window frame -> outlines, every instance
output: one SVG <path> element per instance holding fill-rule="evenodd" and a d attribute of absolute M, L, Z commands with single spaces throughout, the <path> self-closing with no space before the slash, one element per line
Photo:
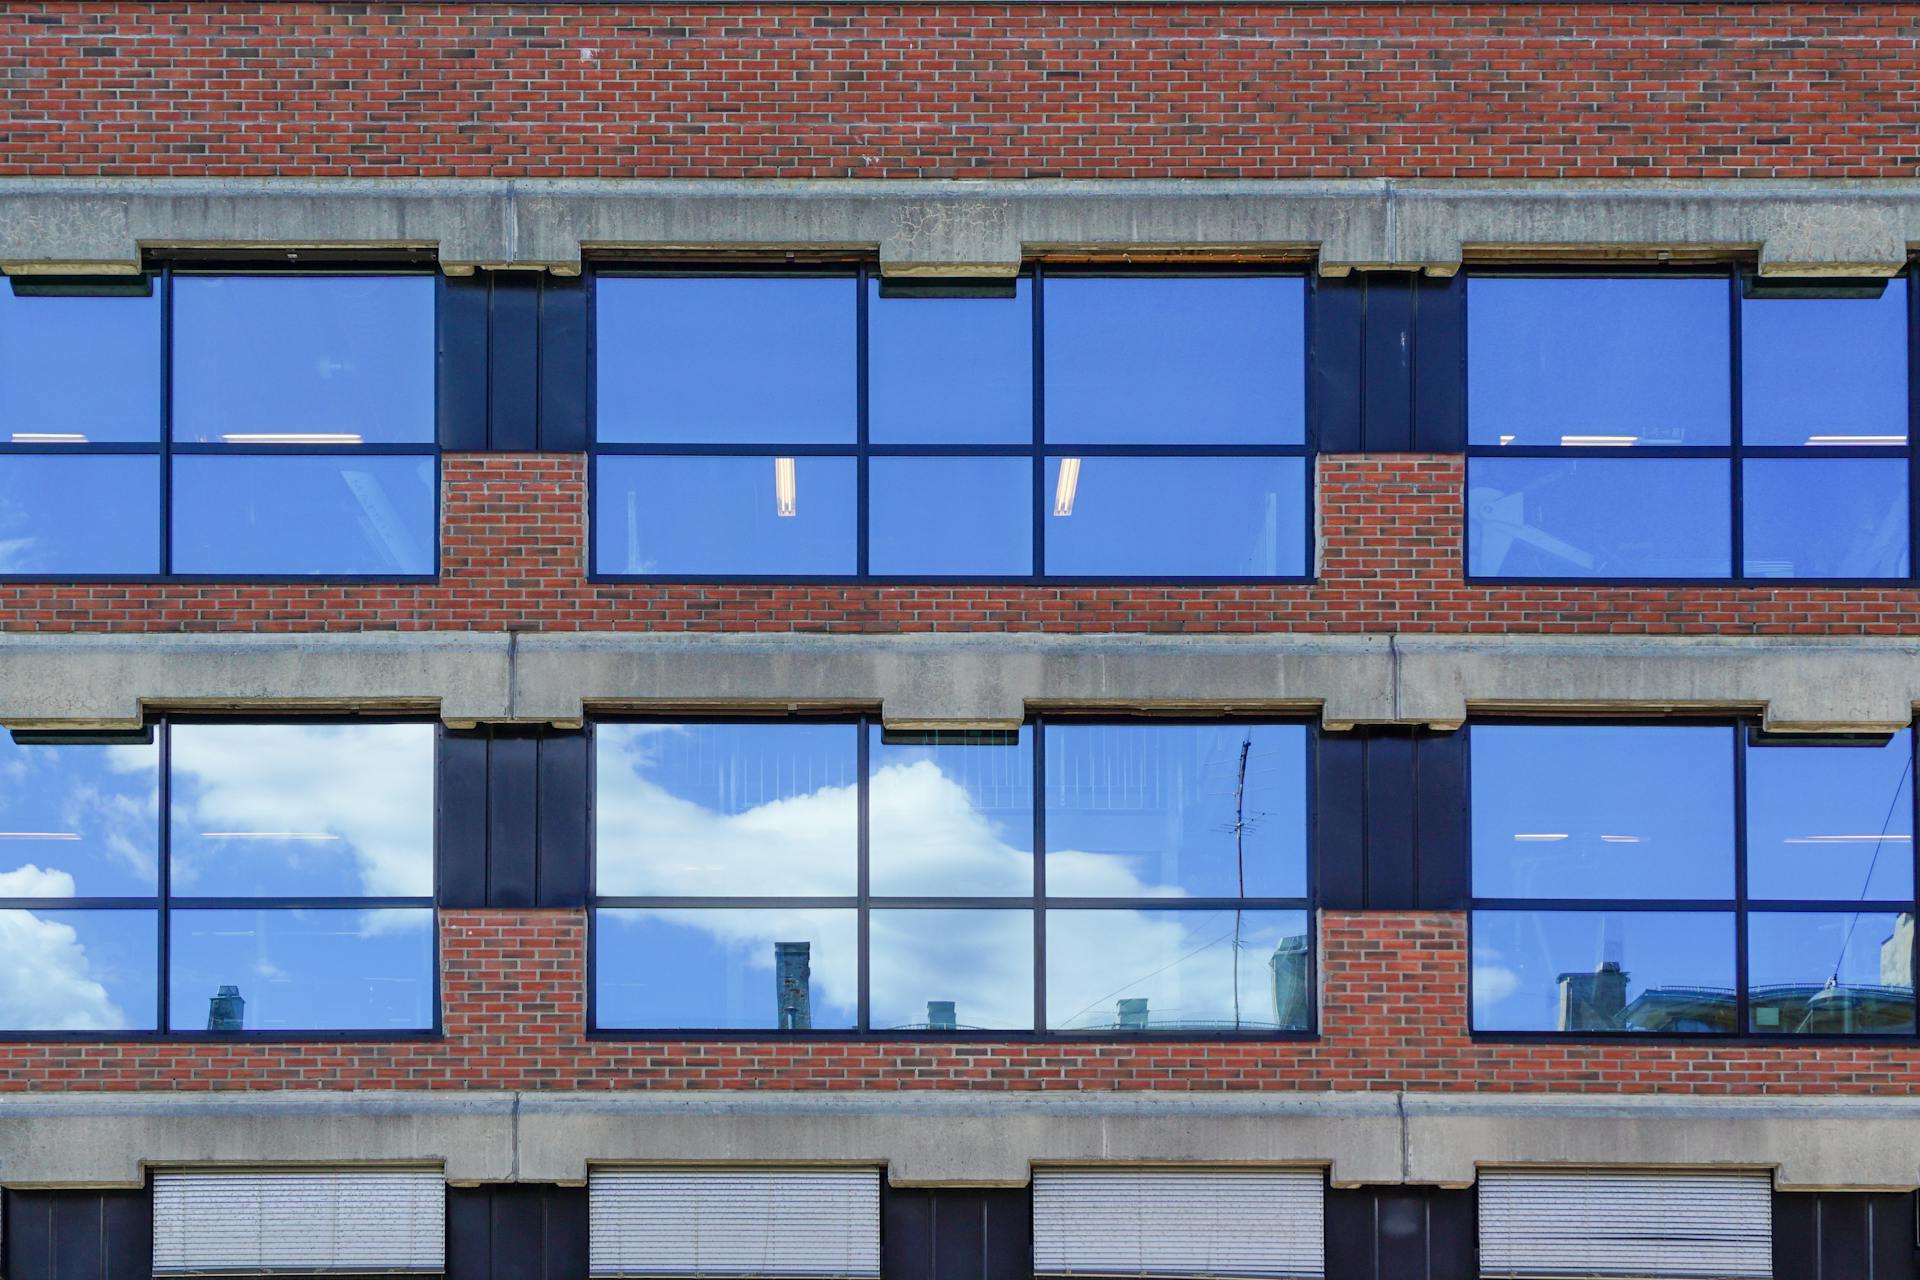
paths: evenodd
<path fill-rule="evenodd" d="M 1032 328 L 1032 410 L 1030 438 L 1025 444 L 874 443 L 869 433 L 869 283 L 883 279 L 877 267 L 864 259 L 773 265 L 736 261 L 651 264 L 620 259 L 589 261 L 585 271 L 587 322 L 587 579 L 596 583 L 827 585 L 1222 586 L 1253 584 L 1302 585 L 1317 581 L 1317 439 L 1314 378 L 1316 273 L 1305 263 L 1150 266 L 1025 262 L 1016 278 L 1029 281 Z M 1297 278 L 1303 280 L 1303 424 L 1300 444 L 1158 445 L 1048 444 L 1045 432 L 1045 279 L 1049 276 L 1153 278 Z M 598 281 L 602 278 L 781 278 L 845 278 L 855 290 L 856 437 L 848 443 L 729 444 L 601 442 L 598 430 Z M 1059 456 L 1153 458 L 1302 458 L 1303 573 L 1296 575 L 1050 575 L 1045 570 L 1045 529 L 1050 503 L 1045 474 L 1049 460 Z M 855 462 L 855 572 L 848 574 L 615 573 L 599 567 L 599 477 L 602 458 L 619 457 L 791 457 L 852 458 Z M 868 572 L 870 535 L 869 464 L 873 458 L 1029 458 L 1032 468 L 1031 574 L 877 574 Z"/>
<path fill-rule="evenodd" d="M 1025 896 L 876 895 L 870 892 L 870 747 L 872 731 L 883 728 L 878 712 L 816 715 L 602 715 L 589 717 L 586 1015 L 587 1038 L 614 1041 L 930 1041 L 938 1043 L 1023 1042 L 1086 1042 L 1101 1043 L 1227 1041 L 1316 1041 L 1320 1034 L 1318 939 L 1317 797 L 1315 785 L 1320 729 L 1312 719 L 1300 716 L 1143 716 L 1034 714 L 1020 725 L 1032 731 L 1034 890 Z M 1306 734 L 1303 786 L 1306 895 L 1302 898 L 1055 898 L 1046 893 L 1045 727 L 1050 723 L 1080 726 L 1169 725 L 1302 726 Z M 598 888 L 597 731 L 601 724 L 690 724 L 732 726 L 780 724 L 851 724 L 857 728 L 857 887 L 855 895 L 834 897 L 601 895 Z M 1306 916 L 1308 1019 L 1304 1028 L 1260 1030 L 1047 1030 L 1047 912 L 1076 909 L 1156 911 L 1300 911 Z M 777 907 L 855 911 L 858 944 L 856 1027 L 815 1029 L 602 1027 L 598 1017 L 599 913 L 602 909 L 673 908 L 743 909 Z M 871 1026 L 869 918 L 873 910 L 1014 910 L 1030 912 L 1034 931 L 1033 1029 L 896 1029 Z"/>

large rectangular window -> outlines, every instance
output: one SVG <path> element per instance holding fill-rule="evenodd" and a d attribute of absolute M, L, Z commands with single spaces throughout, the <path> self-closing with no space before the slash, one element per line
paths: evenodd
<path fill-rule="evenodd" d="M 891 285 L 862 270 L 735 274 L 596 274 L 592 568 L 597 576 L 670 580 L 757 579 L 947 581 L 1303 579 L 1311 574 L 1309 447 L 1305 398 L 1307 282 L 1301 275 L 1098 275 L 1036 268 L 1002 286 Z"/>
<path fill-rule="evenodd" d="M 1301 723 L 1037 720 L 1014 732 L 894 733 L 865 718 L 838 721 L 603 722 L 595 726 L 594 1024 L 598 1029 L 976 1034 L 1186 1035 L 1306 1033 L 1314 1023 L 1306 841 L 1309 729 Z"/>
<path fill-rule="evenodd" d="M 1481 723 L 1471 727 L 1473 1025 L 1477 1031 L 1591 1034 L 1911 1035 L 1915 1029 L 1914 738 L 1906 731 L 1885 742 L 1774 741 L 1739 723 Z"/>
<path fill-rule="evenodd" d="M 433 848 L 435 725 L 422 722 L 222 721 L 178 720 L 114 739 L 0 734 L 0 954 L 0 1032 L 209 1032 L 283 1034 L 426 1031 L 436 1027 Z"/>
<path fill-rule="evenodd" d="M 1766 581 L 1879 582 L 1913 575 L 1909 371 L 1915 320 L 1909 280 L 1785 284 L 1723 269 L 1716 272 L 1598 276 L 1486 273 L 1468 281 L 1468 574 L 1495 580 Z"/>

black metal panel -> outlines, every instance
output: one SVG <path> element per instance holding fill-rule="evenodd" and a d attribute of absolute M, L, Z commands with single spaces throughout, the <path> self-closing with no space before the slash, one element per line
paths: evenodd
<path fill-rule="evenodd" d="M 488 383 L 487 376 L 489 281 L 484 273 L 467 277 L 443 277 L 440 282 L 437 353 L 438 410 L 437 439 L 442 449 L 453 451 L 478 451 L 488 447 Z"/>
<path fill-rule="evenodd" d="M 585 288 L 580 280 L 551 278 L 540 272 L 478 271 L 470 276 L 443 279 L 439 327 L 439 444 L 449 451 L 584 451 L 587 446 L 587 312 Z"/>
<path fill-rule="evenodd" d="M 1371 732 L 1367 744 L 1365 810 L 1365 871 L 1368 888 L 1368 906 L 1377 910 L 1417 906 L 1416 869 L 1418 854 L 1414 810 L 1416 766 L 1416 738 L 1410 733 Z"/>
<path fill-rule="evenodd" d="M 1316 436 L 1319 452 L 1459 452 L 1465 449 L 1464 282 L 1461 278 L 1432 278 L 1408 272 L 1356 272 L 1344 278 L 1321 278 L 1315 282 L 1313 381 Z"/>
<path fill-rule="evenodd" d="M 436 797 L 436 895 L 439 906 L 457 908 L 487 906 L 487 809 L 489 736 L 484 730 L 468 731 L 441 730 L 438 743 Z"/>
<path fill-rule="evenodd" d="M 1321 734 L 1316 754 L 1314 851 L 1319 906 L 1353 910 L 1463 910 L 1467 894 L 1467 849 L 1465 747 L 1461 734 L 1378 727 L 1342 734 Z"/>
<path fill-rule="evenodd" d="M 1467 735 L 1463 732 L 1416 731 L 1414 739 L 1417 751 L 1414 796 L 1416 854 L 1415 901 L 1421 908 L 1431 910 L 1465 910 L 1470 900 L 1470 843 Z"/>
<path fill-rule="evenodd" d="M 1325 1222 L 1327 1280 L 1471 1280 L 1478 1273 L 1474 1192 L 1422 1187 L 1367 1187 L 1327 1192 Z"/>
<path fill-rule="evenodd" d="M 1341 910 L 1361 909 L 1366 905 L 1367 885 L 1365 870 L 1366 839 L 1365 798 L 1367 739 L 1363 732 L 1319 735 L 1316 743 L 1312 830 L 1316 901 L 1320 907 Z"/>
<path fill-rule="evenodd" d="M 1419 452 L 1458 453 L 1466 449 L 1466 279 L 1463 273 L 1444 278 L 1421 276 L 1416 278 L 1412 352 L 1412 449 Z"/>
<path fill-rule="evenodd" d="M 587 293 L 582 279 L 547 276 L 542 280 L 540 334 L 540 364 L 539 449 L 551 452 L 584 452 L 588 446 L 587 414 L 589 369 Z"/>
<path fill-rule="evenodd" d="M 1362 370 L 1364 412 L 1361 439 L 1366 450 L 1376 452 L 1403 452 L 1412 449 L 1414 406 L 1411 374 L 1416 336 L 1414 325 L 1414 291 L 1416 277 L 1395 272 L 1369 277 L 1367 290 L 1364 362 Z"/>
<path fill-rule="evenodd" d="M 1030 1276 L 1032 1239 L 1031 1196 L 1029 1189 L 923 1188 L 894 1188 L 883 1183 L 882 1230 L 884 1280 L 1014 1280 Z"/>
<path fill-rule="evenodd" d="M 580 1280 L 588 1271 L 588 1193 L 584 1187 L 564 1187 L 541 1184 L 514 1184 L 448 1189 L 446 1280 Z"/>
<path fill-rule="evenodd" d="M 529 908 L 538 905 L 537 832 L 540 741 L 535 731 L 502 729 L 493 733 L 488 770 L 487 820 L 488 876 L 487 901 L 490 907 Z"/>
<path fill-rule="evenodd" d="M 1910 1193 L 1783 1192 L 1775 1192 L 1773 1203 L 1773 1275 L 1801 1280 L 1916 1280 L 1920 1275 L 1916 1262 L 1916 1197 Z"/>
<path fill-rule="evenodd" d="M 1364 407 L 1360 374 L 1364 358 L 1367 276 L 1361 272 L 1342 277 L 1321 277 L 1314 281 L 1312 395 L 1315 437 L 1320 453 L 1351 453 L 1363 450 L 1362 417 Z"/>
<path fill-rule="evenodd" d="M 582 907 L 587 903 L 590 848 L 590 754 L 588 736 L 583 732 L 549 732 L 541 737 L 538 788 L 537 872 L 539 905 L 546 907 Z"/>
<path fill-rule="evenodd" d="M 488 368 L 489 449 L 500 451 L 532 451 L 538 446 L 540 359 L 540 274 L 525 272 L 492 272 Z"/>
<path fill-rule="evenodd" d="M 142 1280 L 150 1275 L 152 1219 L 150 1193 L 142 1189 L 123 1191 L 5 1191 L 4 1197 L 4 1244 L 0 1248 L 0 1272 L 10 1280 Z"/>
<path fill-rule="evenodd" d="M 588 752 L 584 733 L 517 727 L 483 728 L 442 734 L 437 841 L 439 850 L 439 904 L 445 907 L 548 908 L 584 906 L 586 897 L 588 846 Z"/>

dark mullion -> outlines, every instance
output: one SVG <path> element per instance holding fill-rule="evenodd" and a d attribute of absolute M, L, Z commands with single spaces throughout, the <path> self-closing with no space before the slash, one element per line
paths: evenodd
<path fill-rule="evenodd" d="M 870 837 L 869 804 L 870 735 L 873 719 L 864 716 L 857 718 L 856 773 L 857 818 L 856 823 L 856 886 L 857 982 L 856 1029 L 862 1033 L 871 1033 L 870 984 Z"/>
<path fill-rule="evenodd" d="M 1681 445 L 1646 445 L 1640 444 L 1609 446 L 1599 445 L 1492 445 L 1480 444 L 1467 447 L 1466 456 L 1477 458 L 1517 458 L 1578 460 L 1607 458 L 1724 459 L 1730 456 L 1729 446 Z M 1846 456 L 1857 456 L 1858 450 L 1845 447 L 1834 447 L 1833 452 Z M 1806 451 L 1802 449 L 1788 449 L 1795 456 L 1803 456 Z"/>
<path fill-rule="evenodd" d="M 814 910 L 819 909 L 854 909 L 860 907 L 865 899 L 859 896 L 804 897 L 798 896 L 752 896 L 748 895 L 703 897 L 659 895 L 609 895 L 594 898 L 594 906 L 607 909 L 642 910 L 673 908 L 696 909 L 737 909 L 782 908 Z"/>
<path fill-rule="evenodd" d="M 1750 967 L 1748 958 L 1747 791 L 1746 748 L 1745 735 L 1737 724 L 1732 729 L 1734 775 L 1735 891 L 1736 902 L 1735 935 L 1736 956 L 1735 987 L 1736 1035 L 1746 1035 L 1752 1031 L 1749 992 Z"/>
<path fill-rule="evenodd" d="M 162 451 L 159 443 L 131 442 L 69 442 L 23 443 L 0 439 L 0 455 L 21 456 L 156 456 Z"/>
<path fill-rule="evenodd" d="M 43 912 L 77 910 L 154 910 L 160 907 L 162 901 L 158 896 L 140 897 L 76 897 L 63 898 L 47 897 L 0 897 L 0 911 L 22 910 Z"/>
<path fill-rule="evenodd" d="M 1478 911 L 1581 912 L 1692 913 L 1708 912 L 1729 913 L 1736 911 L 1739 905 L 1737 898 L 1720 899 L 1598 899 L 1524 898 L 1472 898 L 1472 909 Z"/>
<path fill-rule="evenodd" d="M 354 896 L 314 897 L 285 896 L 275 897 L 213 897 L 181 896 L 169 898 L 169 907 L 179 910 L 381 910 L 432 909 L 435 903 L 431 897 L 358 897 Z"/>
<path fill-rule="evenodd" d="M 1029 444 L 1032 455 L 1032 557 L 1033 575 L 1036 581 L 1046 576 L 1045 549 L 1048 496 L 1046 492 L 1045 411 L 1044 268 L 1036 262 L 1032 270 L 1031 331 L 1030 335 L 1031 413 Z"/>
<path fill-rule="evenodd" d="M 161 575 L 170 577 L 173 566 L 171 538 L 172 523 L 173 373 L 173 314 L 174 310 L 173 267 L 170 263 L 164 267 L 158 283 L 161 290 L 160 311 L 160 384 L 161 398 L 159 432 L 160 476 L 160 498 L 159 509 L 160 539 L 158 566 Z M 163 971 L 162 987 L 164 991 L 165 976 Z"/>
<path fill-rule="evenodd" d="M 856 296 L 856 573 L 863 578 L 869 577 L 870 569 L 870 414 L 869 329 L 870 319 L 868 271 L 864 265 L 853 276 Z"/>
<path fill-rule="evenodd" d="M 1740 271 L 1729 270 L 1730 406 L 1729 425 L 1732 469 L 1729 488 L 1731 528 L 1729 576 L 1735 580 L 1746 580 L 1744 549 L 1744 512 L 1743 417 L 1744 413 L 1742 293 Z M 1744 989 L 1740 998 L 1744 1002 Z"/>
<path fill-rule="evenodd" d="M 419 442 L 352 444 L 314 444 L 295 442 L 284 444 L 261 443 L 233 444 L 202 442 L 182 442 L 173 446 L 170 452 L 178 456 L 259 456 L 302 458 L 329 456 L 405 456 L 438 458 L 438 449 L 431 444 Z"/>

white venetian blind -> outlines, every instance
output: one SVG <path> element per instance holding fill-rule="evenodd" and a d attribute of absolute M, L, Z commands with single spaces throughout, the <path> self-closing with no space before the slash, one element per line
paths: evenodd
<path fill-rule="evenodd" d="M 161 1172 L 153 1180 L 153 1267 L 155 1275 L 258 1275 L 280 1273 L 436 1273 L 444 1270 L 445 1186 L 439 1170 L 368 1170 L 362 1171 Z"/>
<path fill-rule="evenodd" d="M 1772 1179 L 1765 1173 L 1650 1173 L 1568 1170 L 1484 1171 L 1477 1182 L 1482 1277 L 1630 1277 L 1634 1280 L 1770 1280 Z"/>
<path fill-rule="evenodd" d="M 590 1275 L 597 1277 L 876 1277 L 880 1274 L 879 1172 L 875 1170 L 610 1170 L 593 1172 L 590 1181 Z"/>
<path fill-rule="evenodd" d="M 1047 1276 L 1254 1277 L 1316 1280 L 1324 1275 L 1324 1180 L 1318 1170 L 1221 1171 L 1037 1170 L 1033 1180 L 1035 1273 Z"/>

